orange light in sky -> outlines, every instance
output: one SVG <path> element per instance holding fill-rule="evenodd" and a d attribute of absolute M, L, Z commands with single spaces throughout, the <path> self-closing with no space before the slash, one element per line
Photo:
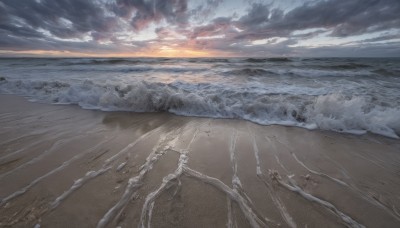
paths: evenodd
<path fill-rule="evenodd" d="M 154 53 L 154 54 L 158 56 L 173 57 L 209 57 L 213 55 L 209 52 L 200 50 L 189 49 L 183 48 L 175 48 L 165 47 L 161 47 L 158 52 Z"/>
<path fill-rule="evenodd" d="M 90 52 L 91 53 L 81 52 L 66 51 L 50 50 L 35 50 L 13 51 L 0 51 L 0 55 L 3 54 L 9 54 L 17 56 L 34 56 L 41 57 L 45 56 L 54 57 L 117 57 L 121 58 L 138 57 L 165 57 L 176 58 L 183 57 L 187 58 L 194 57 L 206 57 L 221 56 L 214 52 L 210 51 L 193 49 L 181 47 L 175 47 L 173 48 L 164 46 L 159 48 L 152 48 L 152 50 L 141 51 L 123 52 L 100 53 L 96 53 Z M 226 54 L 223 56 L 227 56 Z"/>
<path fill-rule="evenodd" d="M 0 54 L 9 54 L 17 56 L 36 56 L 40 57 L 44 56 L 59 57 L 91 57 L 94 56 L 88 53 L 75 52 L 67 51 L 43 50 L 34 50 L 14 51 L 8 51 L 0 50 Z"/>

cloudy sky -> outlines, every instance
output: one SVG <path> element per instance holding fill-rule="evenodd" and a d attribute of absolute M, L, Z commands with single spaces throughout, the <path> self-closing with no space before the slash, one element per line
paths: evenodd
<path fill-rule="evenodd" d="M 239 0 L 0 0 L 0 56 L 102 56 L 106 57 L 153 56 L 185 57 L 212 56 L 266 56 L 353 57 L 357 56 L 368 57 L 387 57 L 400 56 L 400 0 Z"/>

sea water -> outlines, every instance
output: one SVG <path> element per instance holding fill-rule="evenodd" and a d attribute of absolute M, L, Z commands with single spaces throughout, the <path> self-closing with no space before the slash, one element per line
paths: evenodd
<path fill-rule="evenodd" d="M 33 101 L 55 104 L 76 104 L 86 109 L 96 109 L 108 111 L 157 112 L 165 111 L 179 115 L 219 118 L 230 118 L 243 119 L 265 125 L 276 124 L 302 127 L 310 129 L 321 129 L 358 134 L 370 132 L 396 138 L 400 137 L 400 59 L 395 58 L 173 58 L 0 58 L 0 93 L 22 95 Z"/>

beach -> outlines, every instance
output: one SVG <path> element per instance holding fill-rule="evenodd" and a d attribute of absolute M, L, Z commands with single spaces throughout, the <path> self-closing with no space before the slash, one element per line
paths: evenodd
<path fill-rule="evenodd" d="M 221 0 L 194 1 L 190 0 L 67 0 L 63 1 L 1 0 L 0 9 L 0 227 L 59 228 L 89 227 L 104 228 L 262 228 L 267 227 L 309 228 L 364 227 L 400 228 L 400 16 L 400 0 L 369 1 L 361 0 L 344 1 L 340 0 L 225 1 Z"/>
<path fill-rule="evenodd" d="M 92 110 L 85 110 L 73 105 L 54 105 L 29 102 L 24 98 L 11 95 L 0 95 L 0 227 L 227 227 L 398 227 L 400 223 L 400 177 L 400 140 L 372 134 L 355 135 L 274 125 L 264 126 L 243 120 L 185 117 L 164 113 L 107 112 Z"/>

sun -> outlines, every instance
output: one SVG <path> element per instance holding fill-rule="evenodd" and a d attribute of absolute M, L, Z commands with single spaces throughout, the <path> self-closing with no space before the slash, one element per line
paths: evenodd
<path fill-rule="evenodd" d="M 209 52 L 201 50 L 190 49 L 184 48 L 177 48 L 165 47 L 161 47 L 158 53 L 155 53 L 159 56 L 172 57 L 208 57 L 213 56 L 213 54 Z"/>

